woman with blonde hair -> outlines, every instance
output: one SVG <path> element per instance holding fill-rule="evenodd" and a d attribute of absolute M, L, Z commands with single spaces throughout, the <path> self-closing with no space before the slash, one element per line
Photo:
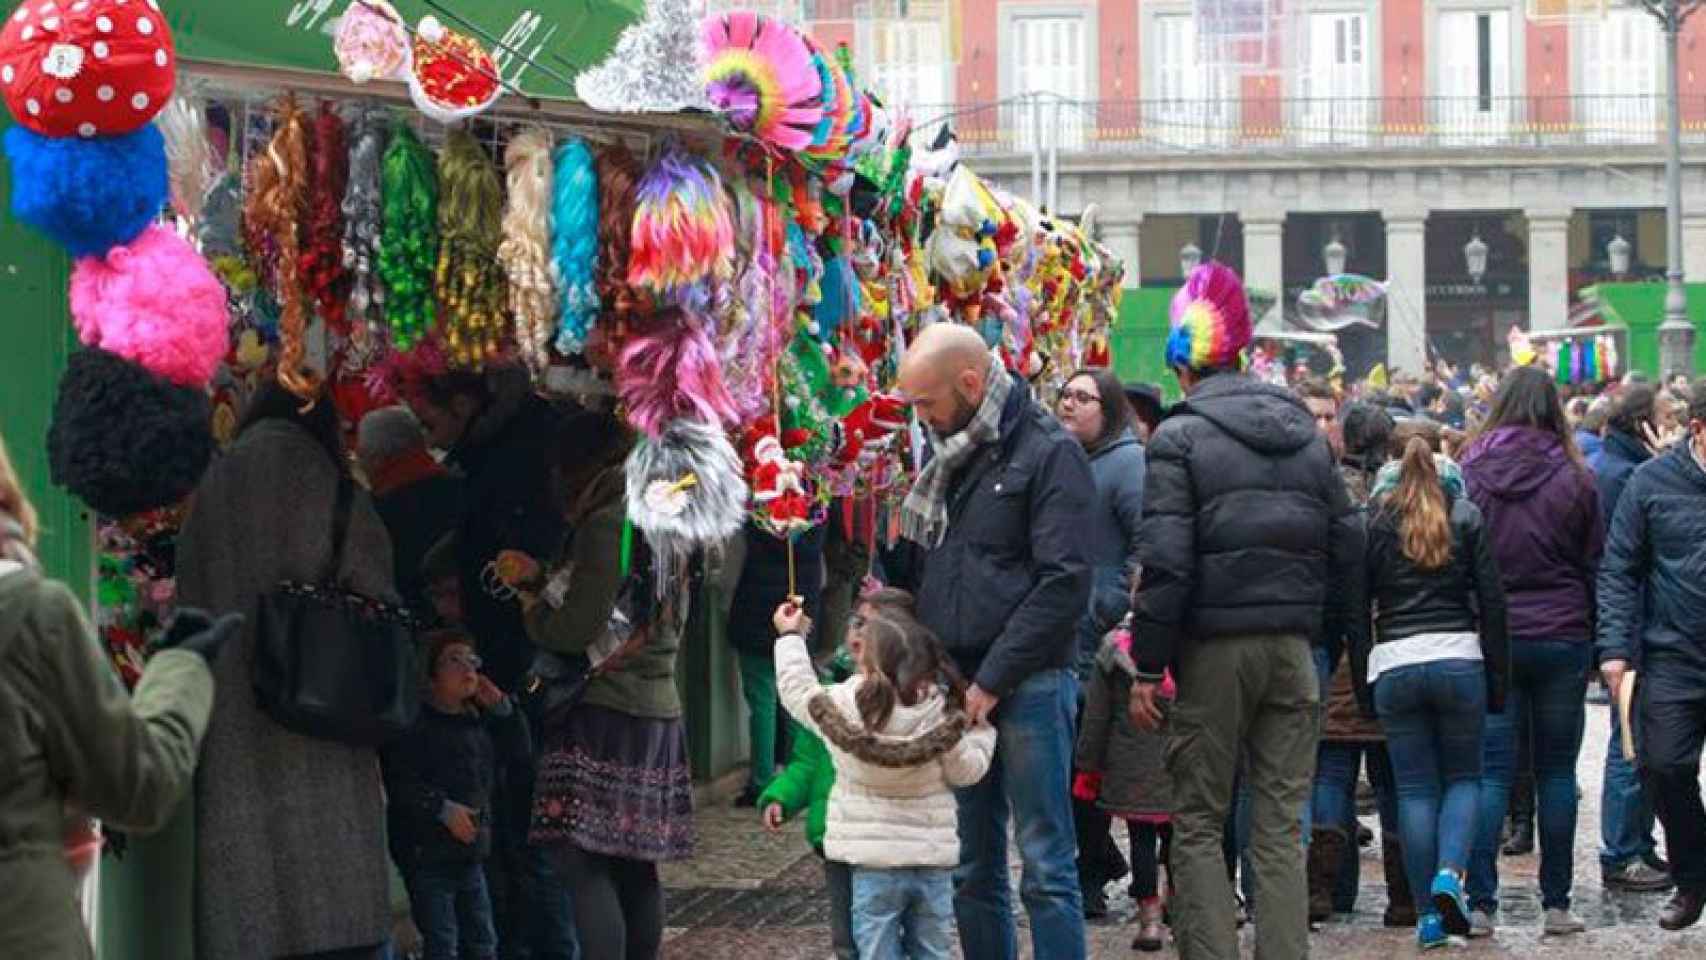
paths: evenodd
<path fill-rule="evenodd" d="M 1363 712 L 1380 717 L 1395 774 L 1404 861 L 1419 916 L 1418 943 L 1424 949 L 1445 945 L 1448 934 L 1468 935 L 1469 917 L 1463 887 L 1480 806 L 1481 740 L 1486 713 L 1502 711 L 1509 650 L 1504 593 L 1479 510 L 1466 496 L 1457 466 L 1433 454 L 1425 438 L 1412 437 L 1401 458 L 1381 468 L 1372 493 L 1366 550 L 1367 590 L 1352 592 L 1356 601 L 1350 633 L 1353 679 Z"/>
<path fill-rule="evenodd" d="M 39 522 L 0 439 L 0 957 L 93 958 L 93 952 L 79 912 L 76 893 L 100 846 L 91 816 L 136 833 L 157 830 L 165 824 L 189 786 L 212 705 L 213 682 L 208 663 L 225 639 L 240 627 L 240 618 L 230 617 L 213 624 L 203 613 L 185 610 L 167 627 L 161 651 L 150 659 L 133 696 L 127 696 L 105 656 L 80 603 L 68 588 L 43 576 L 33 558 Z"/>

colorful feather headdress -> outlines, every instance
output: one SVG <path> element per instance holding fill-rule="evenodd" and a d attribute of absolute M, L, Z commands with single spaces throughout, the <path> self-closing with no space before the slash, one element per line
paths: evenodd
<path fill-rule="evenodd" d="M 800 151 L 812 145 L 825 115 L 825 83 L 813 50 L 799 31 L 773 18 L 743 10 L 705 19 L 701 27 L 701 50 L 708 99 L 734 129 L 751 134 L 783 150 Z"/>
<path fill-rule="evenodd" d="M 1220 263 L 1210 261 L 1195 268 L 1172 301 L 1170 316 L 1173 329 L 1166 345 L 1166 362 L 1169 367 L 1204 370 L 1238 367 L 1241 354 L 1253 337 L 1253 325 L 1243 284 L 1235 272 Z"/>

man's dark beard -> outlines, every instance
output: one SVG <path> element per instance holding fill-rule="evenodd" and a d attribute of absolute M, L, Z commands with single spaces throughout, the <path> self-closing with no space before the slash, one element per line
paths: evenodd
<path fill-rule="evenodd" d="M 944 433 L 943 437 L 952 436 L 959 433 L 967 427 L 975 415 L 980 404 L 970 402 L 957 387 L 953 390 L 954 408 L 954 413 L 951 419 L 952 428 Z"/>

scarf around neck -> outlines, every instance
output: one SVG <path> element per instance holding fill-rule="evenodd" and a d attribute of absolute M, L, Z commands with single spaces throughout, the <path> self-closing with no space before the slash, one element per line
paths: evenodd
<path fill-rule="evenodd" d="M 1439 475 L 1442 487 L 1450 498 L 1461 498 L 1466 490 L 1461 468 L 1455 461 L 1437 453 L 1433 455 L 1436 471 Z M 1402 465 L 1401 461 L 1391 460 L 1381 467 L 1370 495 L 1371 499 L 1383 498 L 1397 488 L 1400 480 Z"/>
<path fill-rule="evenodd" d="M 932 430 L 926 429 L 934 456 L 921 472 L 901 508 L 901 535 L 929 549 L 940 546 L 947 532 L 949 521 L 947 503 L 949 487 L 953 478 L 980 448 L 999 439 L 1002 415 L 1013 386 L 1012 381 L 998 357 L 991 352 L 984 396 L 968 424 L 958 432 L 944 438 Z"/>

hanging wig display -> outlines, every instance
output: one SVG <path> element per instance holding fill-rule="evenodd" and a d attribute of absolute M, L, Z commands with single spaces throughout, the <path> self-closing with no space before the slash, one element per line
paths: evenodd
<path fill-rule="evenodd" d="M 174 211 L 181 217 L 192 222 L 199 220 L 208 195 L 217 179 L 217 169 L 209 141 L 205 104 L 180 96 L 173 99 L 155 121 L 163 136 L 169 174 L 170 195 Z"/>
<path fill-rule="evenodd" d="M 305 368 L 306 350 L 305 338 L 309 312 L 301 274 L 301 230 L 307 219 L 310 171 L 308 123 L 293 97 L 286 97 L 277 108 L 273 137 L 265 149 L 252 159 L 245 212 L 245 231 L 251 256 L 272 269 L 272 289 L 280 310 L 277 376 L 281 385 L 306 401 L 319 394 L 320 376 Z"/>
<path fill-rule="evenodd" d="M 800 151 L 813 144 L 813 135 L 824 118 L 824 82 L 802 33 L 773 18 L 746 10 L 706 18 L 701 27 L 700 52 L 708 98 L 713 109 L 720 111 L 732 129 L 753 135 L 785 151 Z"/>
<path fill-rule="evenodd" d="M 662 573 L 671 572 L 697 550 L 715 546 L 740 530 L 745 520 L 748 492 L 739 455 L 721 426 L 690 419 L 679 419 L 669 424 L 660 437 L 641 439 L 625 463 L 626 505 L 632 524 L 644 534 Z M 660 575 L 659 590 L 675 581 Z"/>
<path fill-rule="evenodd" d="M 577 138 L 566 141 L 556 151 L 553 207 L 555 232 L 553 246 L 556 269 L 562 282 L 561 320 L 556 341 L 557 350 L 565 355 L 581 353 L 600 304 L 596 276 L 598 268 L 600 199 L 597 164 L 585 142 Z"/>
<path fill-rule="evenodd" d="M 6 130 L 4 144 L 11 167 L 11 210 L 19 220 L 46 234 L 75 257 L 104 255 L 110 248 L 130 241 L 155 219 L 168 197 L 167 156 L 160 129 L 150 123 L 126 135 L 88 140 L 47 138 L 18 125 Z"/>
<path fill-rule="evenodd" d="M 342 250 L 343 261 L 349 276 L 348 321 L 353 324 L 376 324 L 385 300 L 384 290 L 376 274 L 382 229 L 381 161 L 385 144 L 385 124 L 372 114 L 361 114 L 351 126 L 347 182 L 342 204 L 343 231 Z"/>
<path fill-rule="evenodd" d="M 740 421 L 739 413 L 725 386 L 716 347 L 697 319 L 678 310 L 663 311 L 645 330 L 633 331 L 622 350 L 616 381 L 628 422 L 651 437 L 659 437 L 670 422 L 682 416 L 731 427 Z"/>
<path fill-rule="evenodd" d="M 637 189 L 643 171 L 638 161 L 624 146 L 616 145 L 604 149 L 598 158 L 599 246 L 597 285 L 605 319 L 610 328 L 607 332 L 613 340 L 620 341 L 635 320 L 647 307 L 648 297 L 630 283 L 628 274 Z"/>
<path fill-rule="evenodd" d="M 690 287 L 727 273 L 734 250 L 734 232 L 729 203 L 719 175 L 709 163 L 674 145 L 663 152 L 636 188 L 628 280 L 634 285 L 665 295 L 681 295 Z"/>
<path fill-rule="evenodd" d="M 130 244 L 113 248 L 105 257 L 77 260 L 70 282 L 70 304 L 73 320 L 83 343 L 116 354 L 178 384 L 198 388 L 207 386 L 228 350 L 227 292 L 200 254 L 171 228 L 157 223 Z"/>
<path fill-rule="evenodd" d="M 463 129 L 450 131 L 439 160 L 439 223 L 440 245 L 435 277 L 436 294 L 443 314 L 445 346 L 454 367 L 478 369 L 499 356 L 503 343 L 508 293 L 497 255 L 503 236 L 504 187 L 496 167 L 480 144 Z"/>
<path fill-rule="evenodd" d="M 503 239 L 497 254 L 508 278 L 509 307 L 514 316 L 516 337 L 523 359 L 536 376 L 543 373 L 550 363 L 549 345 L 559 304 L 551 257 L 552 203 L 553 178 L 551 133 L 543 128 L 531 126 L 513 135 L 505 151 L 508 188 L 507 207 L 502 221 Z"/>
<path fill-rule="evenodd" d="M 349 274 L 346 268 L 343 253 L 344 226 L 342 205 L 347 191 L 349 154 L 344 123 L 331 102 L 322 100 L 315 120 L 311 152 L 311 170 L 309 212 L 305 231 L 301 271 L 305 288 L 329 328 L 342 334 L 348 331 Z"/>
<path fill-rule="evenodd" d="M 383 219 L 378 272 L 385 288 L 385 312 L 395 349 L 409 351 L 427 335 L 433 322 L 435 266 L 438 261 L 438 178 L 435 158 L 406 124 L 397 124 L 384 155 L 381 174 Z"/>

